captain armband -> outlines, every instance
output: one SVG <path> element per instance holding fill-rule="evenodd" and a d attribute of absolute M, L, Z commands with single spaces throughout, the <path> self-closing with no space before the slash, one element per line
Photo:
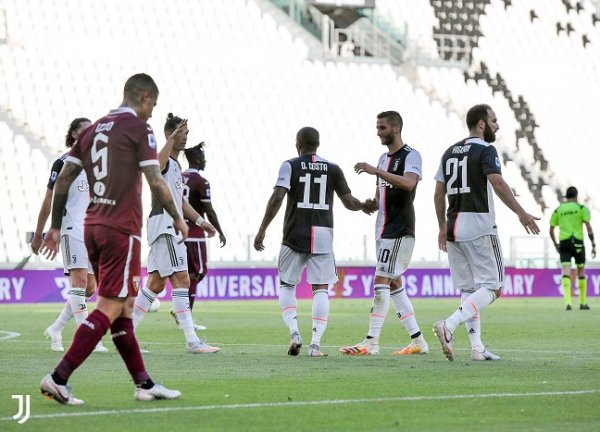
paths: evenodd
<path fill-rule="evenodd" d="M 205 221 L 205 219 L 200 215 L 199 215 L 195 222 L 196 225 L 200 227 Z"/>

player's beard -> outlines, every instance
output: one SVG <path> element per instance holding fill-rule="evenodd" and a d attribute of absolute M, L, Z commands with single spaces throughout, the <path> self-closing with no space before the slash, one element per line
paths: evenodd
<path fill-rule="evenodd" d="M 484 136 L 484 140 L 489 143 L 491 143 L 495 142 L 496 138 L 496 134 L 487 123 L 485 123 Z"/>
<path fill-rule="evenodd" d="M 388 146 L 392 144 L 393 144 L 394 139 L 393 136 L 387 135 L 389 136 L 384 136 L 380 137 L 381 141 L 381 144 L 384 145 Z"/>

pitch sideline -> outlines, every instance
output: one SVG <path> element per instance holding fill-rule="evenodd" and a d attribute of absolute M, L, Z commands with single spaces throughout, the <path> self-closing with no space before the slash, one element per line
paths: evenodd
<path fill-rule="evenodd" d="M 278 402 L 251 403 L 247 404 L 213 405 L 178 407 L 146 408 L 117 410 L 107 410 L 80 412 L 68 412 L 49 414 L 31 415 L 30 420 L 106 415 L 137 414 L 194 411 L 226 410 L 272 408 L 282 408 L 304 406 L 337 405 L 364 403 L 408 402 L 415 401 L 450 400 L 489 398 L 539 397 L 550 396 L 564 396 L 594 394 L 600 393 L 600 389 L 586 390 L 561 391 L 547 392 L 471 394 L 461 395 L 416 396 L 350 399 Z M 0 417 L 0 421 L 14 420 L 13 417 Z"/>

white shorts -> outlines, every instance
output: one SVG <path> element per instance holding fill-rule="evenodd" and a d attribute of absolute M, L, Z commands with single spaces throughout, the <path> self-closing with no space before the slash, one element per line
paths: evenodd
<path fill-rule="evenodd" d="M 69 274 L 70 270 L 79 269 L 87 269 L 89 275 L 94 273 L 88 257 L 88 253 L 84 241 L 76 239 L 68 234 L 61 235 L 61 248 L 65 275 Z"/>
<path fill-rule="evenodd" d="M 162 278 L 171 276 L 172 274 L 188 270 L 187 261 L 187 250 L 184 243 L 179 243 L 177 238 L 169 234 L 161 234 L 150 246 L 150 250 L 147 263 L 148 274 L 157 270 Z"/>
<path fill-rule="evenodd" d="M 485 288 L 491 290 L 496 290 L 503 285 L 504 275 L 504 270 L 503 257 L 499 239 L 497 235 L 486 235 L 471 241 L 457 242 L 447 242 L 447 247 L 448 257 L 452 280 L 454 288 L 466 291 L 476 290 L 480 288 Z"/>
<path fill-rule="evenodd" d="M 333 252 L 322 254 L 299 253 L 282 244 L 278 263 L 279 277 L 282 282 L 292 285 L 296 285 L 300 282 L 303 270 L 307 266 L 307 280 L 309 284 L 332 284 L 338 281 L 336 265 Z"/>
<path fill-rule="evenodd" d="M 410 263 L 415 243 L 414 237 L 410 236 L 407 236 L 395 239 L 380 239 L 376 240 L 377 263 L 376 268 L 375 275 L 385 277 L 392 279 L 396 279 L 406 271 Z"/>

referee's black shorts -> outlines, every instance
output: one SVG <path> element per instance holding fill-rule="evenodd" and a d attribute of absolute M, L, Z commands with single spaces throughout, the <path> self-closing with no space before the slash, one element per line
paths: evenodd
<path fill-rule="evenodd" d="M 576 265 L 580 266 L 585 264 L 585 249 L 583 241 L 572 238 L 571 239 L 561 240 L 559 244 L 559 249 L 560 259 L 561 263 L 571 263 L 571 259 L 574 258 Z"/>

